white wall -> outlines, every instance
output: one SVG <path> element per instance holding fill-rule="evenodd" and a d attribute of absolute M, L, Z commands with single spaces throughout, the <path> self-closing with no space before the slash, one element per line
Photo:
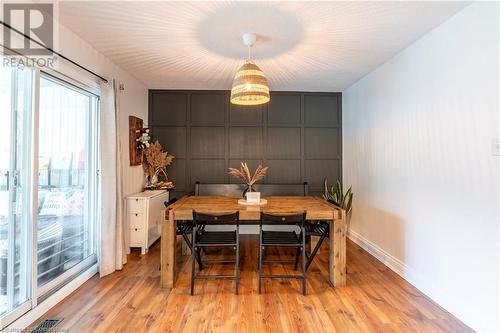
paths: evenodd
<path fill-rule="evenodd" d="M 353 186 L 355 197 L 351 228 L 351 237 L 373 253 L 422 291 L 475 330 L 483 332 L 500 332 L 499 288 L 500 200 L 500 156 L 492 156 L 491 141 L 499 136 L 499 4 L 494 2 L 472 4 L 402 51 L 390 60 L 343 92 L 344 183 Z"/>

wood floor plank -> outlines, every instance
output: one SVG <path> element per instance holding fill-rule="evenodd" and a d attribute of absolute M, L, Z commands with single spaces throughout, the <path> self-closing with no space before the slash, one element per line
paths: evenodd
<path fill-rule="evenodd" d="M 194 296 L 190 296 L 190 257 L 178 256 L 179 273 L 175 288 L 162 290 L 160 279 L 160 246 L 156 243 L 145 257 L 136 252 L 130 254 L 128 264 L 120 271 L 103 278 L 95 276 L 42 317 L 38 322 L 48 317 L 60 317 L 64 319 L 60 328 L 70 332 L 124 332 L 128 333 L 153 332 L 244 332 L 254 333 L 269 332 L 327 332 L 331 333 L 388 332 L 426 333 L 433 332 L 474 332 L 351 241 L 347 242 L 347 285 L 342 288 L 333 288 L 328 281 L 328 250 L 323 249 L 310 267 L 307 280 L 308 296 L 302 296 L 300 280 L 263 280 L 263 294 L 258 294 L 257 236 L 244 235 L 241 244 L 242 265 L 239 296 L 234 294 L 234 282 L 229 280 L 197 281 Z M 265 270 L 274 274 L 297 274 L 290 265 L 274 264 L 265 265 Z M 215 265 L 204 270 L 205 274 L 233 274 L 233 265 Z M 265 255 L 269 258 L 292 259 L 294 253 L 270 248 Z M 211 253 L 213 257 L 228 256 L 230 252 L 221 254 Z M 180 244 L 176 254 L 180 255 Z"/>

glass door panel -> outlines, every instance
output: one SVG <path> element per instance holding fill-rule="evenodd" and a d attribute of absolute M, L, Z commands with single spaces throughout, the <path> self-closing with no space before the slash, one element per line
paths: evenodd
<path fill-rule="evenodd" d="M 39 202 L 38 221 L 37 279 L 39 288 L 48 285 L 50 288 L 42 288 L 42 293 L 62 282 L 62 276 L 90 258 L 92 262 L 96 263 L 95 230 L 95 208 L 96 192 L 94 188 L 96 174 L 95 161 L 95 147 L 96 140 L 93 119 L 95 118 L 97 97 L 69 84 L 43 74 L 40 79 L 39 126 L 38 155 L 39 153 L 38 198 Z"/>
<path fill-rule="evenodd" d="M 31 297 L 31 236 L 30 199 L 32 194 L 31 167 L 31 149 L 30 144 L 32 137 L 31 121 L 32 117 L 32 100 L 33 72 L 28 69 L 22 70 L 15 68 L 0 67 L 0 184 L 0 309 L 1 327 L 11 320 L 4 320 L 7 316 L 14 319 L 29 309 L 32 304 L 25 304 Z"/>
<path fill-rule="evenodd" d="M 0 298 L 0 330 L 37 305 L 33 298 L 37 294 L 37 302 L 41 302 L 54 291 L 84 270 L 97 262 L 96 229 L 98 210 L 99 189 L 97 176 L 98 156 L 98 97 L 74 85 L 35 70 L 0 67 Z"/>

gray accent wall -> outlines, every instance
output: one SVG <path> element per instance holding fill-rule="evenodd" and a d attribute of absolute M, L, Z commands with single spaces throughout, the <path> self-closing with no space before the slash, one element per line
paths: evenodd
<path fill-rule="evenodd" d="M 237 106 L 229 103 L 230 91 L 195 91 L 149 90 L 149 126 L 152 130 L 153 138 L 158 139 L 164 148 L 175 156 L 174 162 L 167 170 L 169 177 L 175 184 L 177 192 L 191 192 L 196 181 L 207 183 L 229 183 L 237 181 L 226 174 L 227 167 L 238 167 L 240 161 L 247 161 L 252 170 L 259 164 L 269 165 L 269 172 L 263 183 L 282 184 L 308 182 L 312 193 L 321 193 L 324 176 L 333 181 L 341 179 L 342 129 L 341 93 L 281 92 L 272 92 L 270 104 L 260 106 Z"/>

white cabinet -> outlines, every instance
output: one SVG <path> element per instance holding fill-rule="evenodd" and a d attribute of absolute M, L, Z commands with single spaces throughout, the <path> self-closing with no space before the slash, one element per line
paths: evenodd
<path fill-rule="evenodd" d="M 161 211 L 165 209 L 164 202 L 169 200 L 169 192 L 161 190 L 159 191 L 146 191 L 130 196 L 126 198 L 126 212 L 127 224 L 129 228 L 130 242 L 130 247 L 141 247 L 141 253 L 144 254 L 148 251 L 149 246 L 153 243 L 160 237 L 161 217 Z"/>

